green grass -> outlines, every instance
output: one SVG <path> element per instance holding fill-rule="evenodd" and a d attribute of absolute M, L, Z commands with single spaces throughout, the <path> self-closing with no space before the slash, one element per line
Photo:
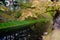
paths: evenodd
<path fill-rule="evenodd" d="M 30 20 L 18 21 L 14 21 L 2 23 L 0 23 L 0 29 L 10 28 L 15 27 L 19 27 L 17 26 L 21 27 L 19 28 L 24 27 L 28 25 L 32 25 L 38 22 L 42 23 L 47 22 L 47 19 L 42 19 L 38 20 Z"/>

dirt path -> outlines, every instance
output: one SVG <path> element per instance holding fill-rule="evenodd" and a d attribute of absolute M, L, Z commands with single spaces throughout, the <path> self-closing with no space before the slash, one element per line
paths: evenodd
<path fill-rule="evenodd" d="M 57 28 L 58 24 L 53 25 L 55 26 L 55 29 L 48 35 L 43 37 L 43 40 L 60 40 L 60 28 Z"/>
<path fill-rule="evenodd" d="M 60 40 L 60 29 L 57 29 L 53 31 L 53 32 L 46 36 L 44 36 L 44 40 Z"/>

